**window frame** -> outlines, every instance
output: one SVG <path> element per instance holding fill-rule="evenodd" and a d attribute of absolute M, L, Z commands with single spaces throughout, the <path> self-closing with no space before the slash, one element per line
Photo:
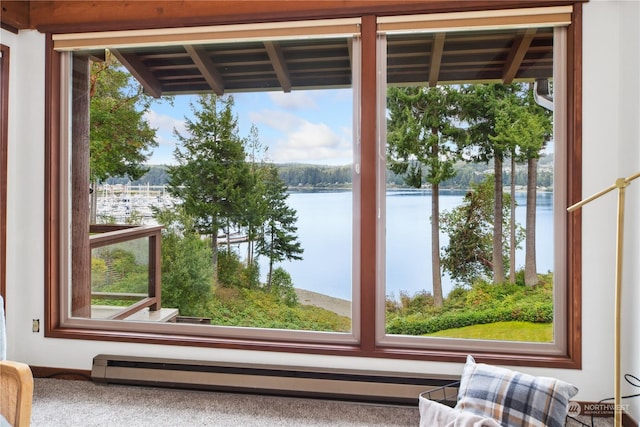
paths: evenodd
<path fill-rule="evenodd" d="M 0 294 L 6 302 L 6 266 L 7 204 L 8 149 L 9 109 L 9 83 L 10 47 L 0 43 L 0 150 Z"/>
<path fill-rule="evenodd" d="M 566 128 L 567 122 L 566 99 L 567 88 L 566 73 L 566 57 L 567 31 L 565 26 L 559 25 L 553 28 L 554 40 L 553 59 L 554 63 L 554 139 L 554 186 L 553 197 L 554 211 L 553 215 L 554 231 L 554 274 L 553 299 L 554 313 L 563 312 L 566 302 L 567 278 L 565 266 L 561 254 L 566 252 L 566 242 L 556 236 L 566 230 L 566 212 L 557 212 L 567 205 L 565 187 L 565 166 L 561 163 L 566 160 L 567 153 Z M 565 354 L 567 350 L 566 328 L 567 320 L 565 316 L 554 316 L 553 327 L 553 341 L 541 343 L 534 342 L 501 340 L 485 341 L 470 339 L 406 336 L 387 334 L 385 329 L 386 276 L 383 272 L 378 275 L 376 336 L 378 344 L 382 346 L 397 346 L 415 348 L 427 348 L 473 352 L 490 348 L 494 350 L 516 353 L 533 353 L 555 355 Z M 378 100 L 379 170 L 378 174 L 380 178 L 378 191 L 379 209 L 383 214 L 377 231 L 379 236 L 385 236 L 386 222 L 386 182 L 382 179 L 386 170 L 386 126 L 386 90 L 388 86 L 387 77 L 386 36 L 391 35 L 380 30 L 378 50 Z M 382 241 L 378 251 L 378 265 L 385 265 L 386 241 Z M 428 32 L 438 32 L 437 28 L 430 27 Z M 407 33 L 413 32 L 406 28 Z"/>
<path fill-rule="evenodd" d="M 60 86 L 62 55 L 54 50 L 53 34 L 48 34 L 46 43 L 45 146 L 45 337 L 228 348 L 252 350 L 264 350 L 300 353 L 455 362 L 462 363 L 467 352 L 461 349 L 412 348 L 407 346 L 381 344 L 376 341 L 376 277 L 379 273 L 370 265 L 376 265 L 377 189 L 377 98 L 376 80 L 377 16 L 365 13 L 361 15 L 362 58 L 359 97 L 359 113 L 360 133 L 359 138 L 361 166 L 358 178 L 361 196 L 357 204 L 359 237 L 353 248 L 360 247 L 360 263 L 354 276 L 360 279 L 359 305 L 354 310 L 360 321 L 359 342 L 305 342 L 301 341 L 194 335 L 184 335 L 175 330 L 159 333 L 111 328 L 87 329 L 75 324 L 63 324 L 61 266 L 68 262 L 61 224 L 65 217 L 64 172 L 61 167 L 62 132 L 67 131 L 61 121 L 60 105 L 65 93 Z M 567 346 L 564 354 L 528 354 L 491 350 L 478 352 L 484 361 L 491 363 L 577 369 L 581 367 L 581 218 L 579 214 L 567 215 L 566 244 L 567 292 L 565 305 Z M 567 151 L 566 178 L 567 204 L 575 203 L 581 197 L 582 95 L 582 3 L 576 2 L 573 6 L 572 21 L 567 30 L 567 81 L 571 83 L 567 88 Z M 427 6 L 421 12 L 413 5 L 403 13 L 434 12 Z M 472 6 L 479 9 L 495 9 L 490 1 Z M 402 5 L 382 13 L 403 14 Z M 344 17 L 345 11 L 335 10 L 335 16 Z M 256 16 L 247 16 L 246 22 L 260 19 Z M 293 13 L 289 18 L 293 20 L 301 18 Z M 543 4 L 555 5 L 555 2 L 538 2 Z"/>

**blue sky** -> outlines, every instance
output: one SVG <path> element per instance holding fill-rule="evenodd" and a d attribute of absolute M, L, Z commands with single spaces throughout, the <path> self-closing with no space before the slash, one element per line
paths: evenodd
<path fill-rule="evenodd" d="M 351 164 L 352 154 L 352 89 L 323 90 L 293 91 L 289 93 L 277 92 L 242 93 L 233 94 L 240 136 L 247 137 L 252 124 L 258 128 L 261 145 L 268 147 L 267 155 L 269 160 L 277 163 L 298 162 L 331 165 Z M 174 128 L 182 135 L 187 135 L 184 125 L 184 118 L 191 115 L 189 104 L 194 98 L 188 96 L 176 96 L 172 107 L 167 101 L 153 104 L 147 117 L 152 127 L 157 128 L 157 140 L 159 144 L 155 149 L 148 164 L 174 164 L 173 153 L 176 146 L 176 139 L 173 133 Z"/>

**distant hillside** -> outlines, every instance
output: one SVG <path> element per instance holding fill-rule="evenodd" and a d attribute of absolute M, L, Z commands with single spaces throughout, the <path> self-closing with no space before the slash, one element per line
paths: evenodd
<path fill-rule="evenodd" d="M 352 176 L 352 165 L 335 166 L 295 163 L 286 164 L 276 164 L 280 177 L 289 188 L 304 187 L 314 187 L 325 188 L 329 187 L 342 188 L 350 188 Z M 493 162 L 486 163 L 473 163 L 459 162 L 456 166 L 456 176 L 444 182 L 442 186 L 446 188 L 467 188 L 471 182 L 477 183 L 487 175 L 493 173 Z M 144 176 L 137 180 L 131 181 L 126 177 L 108 178 L 105 183 L 112 184 L 150 185 L 154 186 L 167 185 L 169 178 L 166 165 L 152 165 Z M 553 187 L 553 153 L 540 157 L 538 169 L 538 187 Z M 525 165 L 516 165 L 516 186 L 526 186 L 527 170 Z M 405 186 L 404 178 L 388 170 L 386 179 L 387 185 L 400 187 Z M 511 177 L 510 170 L 505 167 L 504 184 L 509 185 Z"/>

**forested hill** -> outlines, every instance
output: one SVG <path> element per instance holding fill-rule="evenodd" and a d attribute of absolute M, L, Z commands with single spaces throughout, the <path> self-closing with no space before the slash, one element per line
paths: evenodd
<path fill-rule="evenodd" d="M 320 187 L 351 188 L 351 165 L 334 166 L 293 163 L 295 164 L 278 164 L 279 176 L 289 187 Z M 456 166 L 456 176 L 440 185 L 445 188 L 467 188 L 471 182 L 479 182 L 488 174 L 493 173 L 493 164 L 459 162 Z M 162 165 L 158 166 L 149 166 L 149 171 L 138 180 L 130 182 L 126 177 L 110 178 L 105 181 L 109 184 L 125 184 L 129 182 L 133 185 L 166 185 L 169 178 L 167 171 L 167 166 Z M 551 187 L 553 182 L 553 153 L 540 158 L 538 170 L 538 186 L 543 187 Z M 526 186 L 527 171 L 525 165 L 516 165 L 516 186 Z M 405 186 L 404 178 L 387 170 L 387 185 L 400 187 Z M 509 185 L 511 177 L 510 170 L 505 167 L 504 176 L 504 184 Z"/>

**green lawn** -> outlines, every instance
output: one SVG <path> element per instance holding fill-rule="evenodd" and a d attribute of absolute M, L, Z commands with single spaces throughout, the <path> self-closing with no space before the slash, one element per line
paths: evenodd
<path fill-rule="evenodd" d="M 549 323 L 534 323 L 518 321 L 512 321 L 508 322 L 500 322 L 474 325 L 460 328 L 448 329 L 425 335 L 426 336 L 475 339 L 517 341 L 538 342 L 551 342 L 553 339 L 553 324 Z"/>

